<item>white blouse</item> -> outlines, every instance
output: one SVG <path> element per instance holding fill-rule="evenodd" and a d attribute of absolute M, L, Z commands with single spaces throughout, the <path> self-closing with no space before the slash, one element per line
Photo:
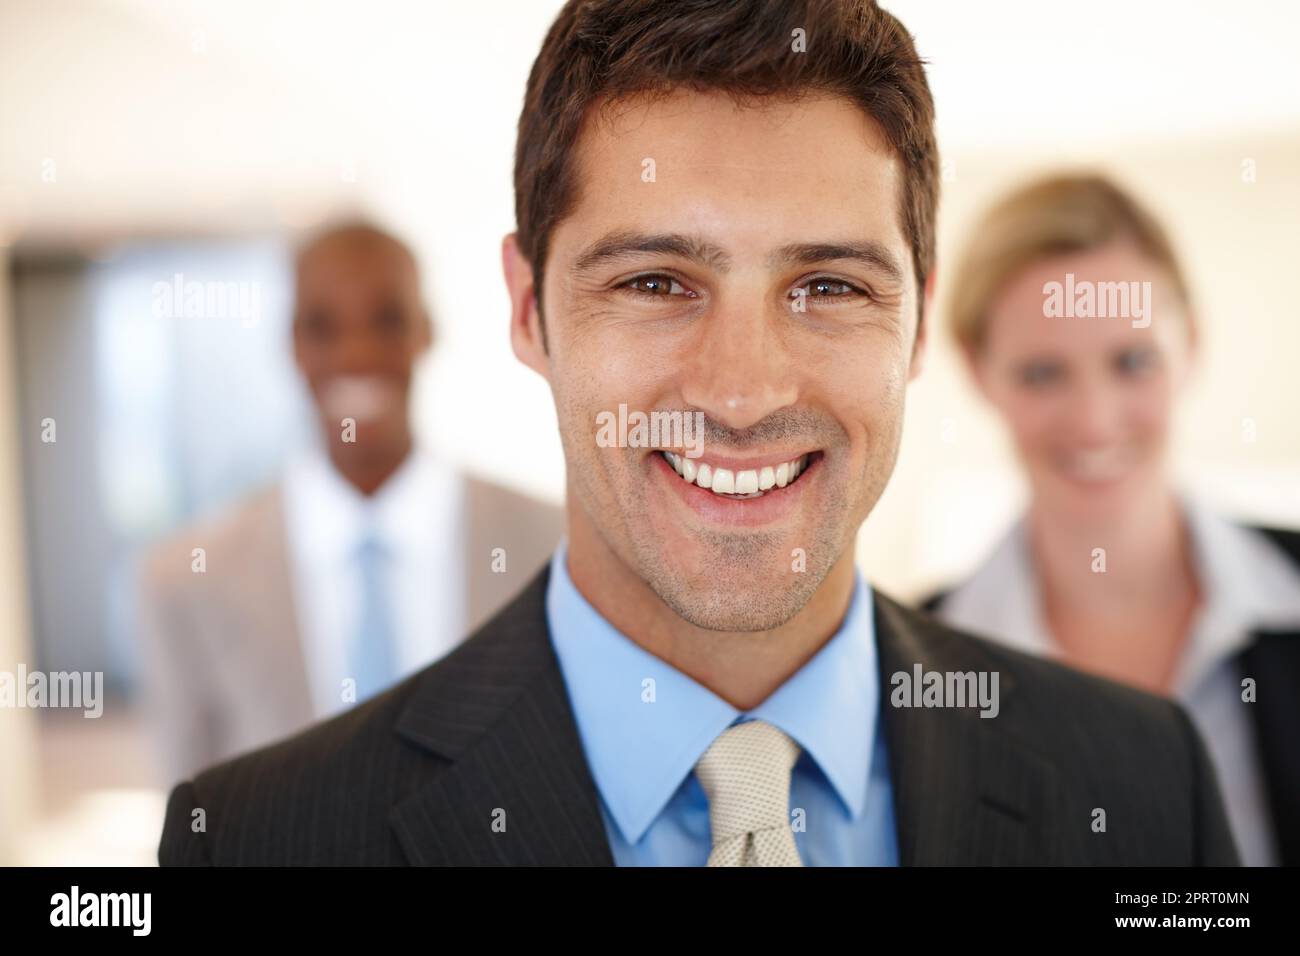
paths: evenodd
<path fill-rule="evenodd" d="M 1173 695 L 1185 706 L 1203 738 L 1214 763 L 1229 822 L 1245 865 L 1277 865 L 1275 839 L 1252 717 L 1247 711 L 1234 658 L 1250 644 L 1253 630 L 1300 630 L 1300 572 L 1285 554 L 1262 535 L 1224 519 L 1201 504 L 1185 497 L 1182 502 L 1192 542 L 1193 557 L 1203 598 L 1191 634 L 1174 672 Z M 970 578 L 947 595 L 935 614 L 945 622 L 1023 651 L 1057 659 L 1061 656 L 1046 626 L 1028 543 L 1026 522 L 1023 517 L 1013 525 L 984 564 Z"/>

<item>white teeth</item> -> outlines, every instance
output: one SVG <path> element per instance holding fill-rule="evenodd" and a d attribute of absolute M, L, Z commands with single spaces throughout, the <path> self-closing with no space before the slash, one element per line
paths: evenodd
<path fill-rule="evenodd" d="M 1073 478 L 1085 481 L 1105 481 L 1119 477 L 1125 473 L 1129 466 L 1129 459 L 1124 453 L 1116 449 L 1107 449 L 1096 451 L 1081 451 L 1066 455 L 1063 460 L 1064 470 Z"/>
<path fill-rule="evenodd" d="M 665 450 L 662 454 L 671 467 L 686 481 L 720 495 L 758 497 L 775 488 L 783 488 L 795 480 L 808 467 L 809 455 L 803 455 L 775 466 L 765 466 L 760 469 L 748 469 L 737 471 L 700 464 L 679 454 Z"/>

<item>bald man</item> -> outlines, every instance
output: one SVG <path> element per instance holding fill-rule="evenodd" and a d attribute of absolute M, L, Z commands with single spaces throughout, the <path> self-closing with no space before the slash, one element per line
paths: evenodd
<path fill-rule="evenodd" d="M 175 534 L 152 551 L 142 567 L 141 606 L 148 696 L 169 776 L 178 777 L 301 729 L 314 720 L 336 714 L 444 655 L 487 618 L 543 564 L 559 539 L 563 517 L 558 510 L 457 472 L 416 447 L 409 410 L 414 368 L 434 343 L 433 325 L 423 305 L 418 266 L 405 244 L 369 223 L 350 223 L 328 229 L 306 244 L 296 258 L 292 352 L 317 412 L 317 442 L 290 460 L 280 481 L 221 515 Z"/>

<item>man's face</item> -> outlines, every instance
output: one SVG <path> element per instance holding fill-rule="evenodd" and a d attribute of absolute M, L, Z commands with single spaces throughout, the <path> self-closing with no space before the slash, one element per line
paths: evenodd
<path fill-rule="evenodd" d="M 407 441 L 407 410 L 414 363 L 430 344 L 430 325 L 421 303 L 417 268 L 403 249 L 388 240 L 365 235 L 346 234 L 326 239 L 303 255 L 297 274 L 294 332 L 294 356 L 311 392 L 325 432 L 337 446 L 345 418 L 356 422 L 356 441 L 350 445 L 359 455 Z"/>
<path fill-rule="evenodd" d="M 871 119 L 846 100 L 831 97 L 740 109 L 725 95 L 680 93 L 664 99 L 623 104 L 588 122 L 578 147 L 579 201 L 552 233 L 543 289 L 548 351 L 516 329 L 516 348 L 552 385 L 567 462 L 571 521 L 583 523 L 669 606 L 695 626 L 732 631 L 766 630 L 786 622 L 808 602 L 881 494 L 897 457 L 906 385 L 916 370 L 917 294 L 909 245 L 899 220 L 902 167 Z M 678 471 L 659 447 L 608 447 L 597 439 L 601 414 L 617 415 L 620 404 L 632 411 L 704 413 L 703 453 Z"/>

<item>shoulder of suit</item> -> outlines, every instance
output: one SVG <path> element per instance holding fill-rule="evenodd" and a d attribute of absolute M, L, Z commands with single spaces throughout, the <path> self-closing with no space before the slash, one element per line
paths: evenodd
<path fill-rule="evenodd" d="M 1182 805 L 1204 773 L 1204 759 L 1190 720 L 1177 702 L 1073 669 L 1043 657 L 1026 653 L 956 628 L 919 611 L 895 605 L 895 620 L 912 629 L 912 647 L 923 660 L 924 670 L 945 675 L 975 673 L 982 697 L 989 686 L 998 712 L 986 720 L 983 708 L 941 708 L 916 715 L 940 733 L 950 730 L 952 721 L 962 721 L 991 747 L 986 753 L 995 755 L 1007 748 L 1029 764 L 1051 769 L 1051 775 L 1067 792 L 1092 794 L 1096 800 L 1120 804 L 1137 799 L 1144 807 L 1162 800 L 1166 809 Z M 907 681 L 895 688 L 893 676 L 882 674 L 881 708 L 894 707 L 894 693 L 907 693 Z"/>
<path fill-rule="evenodd" d="M 239 755 L 201 771 L 194 779 L 197 790 L 215 793 L 234 780 L 267 772 L 315 775 L 321 778 L 339 770 L 341 745 L 350 750 L 363 750 L 391 736 L 398 715 L 411 695 L 435 664 L 431 664 L 385 691 L 337 715 L 317 722 L 285 738 Z"/>
<path fill-rule="evenodd" d="M 180 586 L 193 578 L 191 570 L 195 549 L 202 548 L 209 565 L 220 566 L 222 562 L 212 559 L 242 552 L 257 536 L 265 534 L 281 518 L 281 485 L 275 484 L 263 488 L 209 515 L 168 533 L 148 548 L 141 562 L 141 577 L 148 585 L 170 587 Z"/>
<path fill-rule="evenodd" d="M 297 813 L 307 805 L 344 804 L 383 781 L 385 807 L 404 798 L 404 788 L 416 788 L 428 779 L 407 766 L 423 756 L 403 745 L 393 731 L 399 716 L 430 668 L 426 668 L 388 690 L 336 716 L 314 724 L 282 740 L 236 756 L 198 772 L 191 781 L 193 805 L 205 811 L 207 849 L 217 866 L 227 861 L 293 864 L 297 860 L 277 858 L 287 828 L 306 827 L 314 833 L 310 809 Z M 386 827 L 386 811 L 373 820 L 342 814 L 328 849 L 341 862 L 373 836 L 375 824 Z M 256 847 L 252 861 L 248 856 L 249 847 Z M 358 828 L 354 835 L 347 832 L 349 825 Z"/>
<path fill-rule="evenodd" d="M 894 620 L 907 626 L 929 660 L 955 670 L 982 670 L 1004 674 L 1014 695 L 1004 716 L 1016 724 L 1021 736 L 1035 737 L 1073 728 L 1087 733 L 1088 723 L 1082 714 L 1107 715 L 1107 720 L 1126 721 L 1145 728 L 1155 737 L 1174 730 L 1182 733 L 1177 707 L 1165 698 L 1063 665 L 1045 657 L 1014 649 L 991 639 L 952 626 L 926 612 L 902 604 L 876 592 L 877 600 L 887 607 Z"/>
<path fill-rule="evenodd" d="M 418 718 L 430 704 L 436 705 L 447 686 L 460 686 L 464 673 L 473 672 L 490 685 L 490 673 L 498 668 L 515 681 L 529 649 L 535 652 L 529 659 L 536 664 L 546 659 L 547 641 L 519 640 L 521 622 L 532 622 L 544 632 L 543 602 L 548 574 L 544 567 L 513 600 L 448 654 L 371 699 L 282 740 L 215 765 L 196 776 L 193 783 L 200 799 L 225 808 L 227 821 L 245 823 L 253 818 L 270 815 L 273 808 L 250 798 L 250 794 L 264 794 L 269 801 L 290 786 L 306 794 L 328 787 L 354 793 L 366 786 L 366 769 L 428 759 L 425 750 L 413 747 L 397 732 L 408 707 Z M 401 789 L 403 781 L 386 778 L 384 783 Z M 412 782 L 420 775 L 411 773 L 404 778 Z M 401 798 L 394 791 L 389 798 Z"/>
<path fill-rule="evenodd" d="M 486 507 L 495 513 L 516 514 L 526 514 L 548 517 L 563 522 L 563 508 L 521 492 L 506 487 L 484 478 L 467 473 L 464 477 L 467 498 L 472 505 L 476 504 Z"/>
<path fill-rule="evenodd" d="M 472 537 L 512 540 L 527 553 L 525 564 L 531 565 L 539 562 L 551 553 L 565 530 L 565 514 L 563 508 L 475 476 L 465 475 L 465 508 Z"/>

